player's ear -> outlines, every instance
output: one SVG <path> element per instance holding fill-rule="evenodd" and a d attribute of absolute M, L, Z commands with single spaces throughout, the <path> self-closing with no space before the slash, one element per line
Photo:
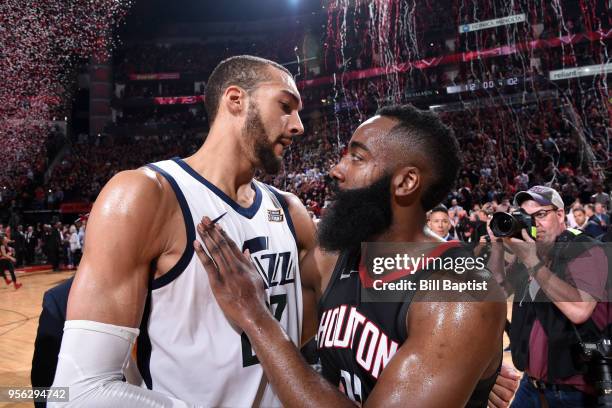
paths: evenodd
<path fill-rule="evenodd" d="M 227 88 L 223 94 L 222 103 L 230 114 L 234 116 L 239 116 L 247 110 L 248 96 L 244 89 L 236 85 L 232 85 Z"/>
<path fill-rule="evenodd" d="M 417 167 L 411 166 L 406 166 L 395 171 L 392 180 L 391 190 L 396 199 L 412 201 L 417 195 L 416 193 L 420 190 L 422 179 L 421 171 Z"/>

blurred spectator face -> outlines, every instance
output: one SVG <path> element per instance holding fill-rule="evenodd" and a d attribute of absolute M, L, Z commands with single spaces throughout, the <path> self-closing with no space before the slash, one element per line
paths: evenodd
<path fill-rule="evenodd" d="M 595 213 L 599 215 L 605 213 L 603 205 L 600 203 L 595 203 Z"/>
<path fill-rule="evenodd" d="M 594 209 L 593 205 L 587 205 L 583 208 L 585 209 L 585 214 L 588 219 L 594 215 Z"/>
<path fill-rule="evenodd" d="M 551 205 L 541 205 L 533 200 L 527 200 L 521 204 L 521 208 L 527 212 L 531 216 L 536 227 L 536 241 L 549 244 L 554 243 L 555 239 L 565 230 L 565 214 L 563 209 L 558 209 Z"/>
<path fill-rule="evenodd" d="M 481 210 L 477 212 L 478 218 L 479 220 L 483 222 L 487 222 L 488 220 L 488 216 L 486 212 L 487 211 Z"/>
<path fill-rule="evenodd" d="M 586 216 L 585 211 L 581 208 L 577 208 L 573 210 L 573 213 L 575 221 L 578 226 L 582 226 L 585 222 L 586 220 Z"/>
<path fill-rule="evenodd" d="M 269 68 L 272 73 L 272 80 L 261 83 L 248 97 L 248 109 L 242 132 L 243 151 L 247 152 L 255 166 L 262 169 L 269 174 L 276 174 L 280 170 L 284 149 L 290 145 L 294 136 L 298 136 L 304 133 L 303 125 L 298 113 L 302 106 L 299 93 L 293 79 L 287 74 L 277 69 Z M 229 100 L 233 103 L 231 94 Z M 226 103 L 224 98 L 220 103 Z"/>
<path fill-rule="evenodd" d="M 451 207 L 453 207 L 457 206 L 457 199 L 452 199 L 451 202 Z"/>
<path fill-rule="evenodd" d="M 450 220 L 448 213 L 441 211 L 438 211 L 431 213 L 428 225 L 431 230 L 437 235 L 442 238 L 446 237 L 450 230 L 451 225 Z"/>

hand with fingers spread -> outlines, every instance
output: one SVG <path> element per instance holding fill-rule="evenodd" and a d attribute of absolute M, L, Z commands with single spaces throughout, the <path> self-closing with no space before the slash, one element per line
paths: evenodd
<path fill-rule="evenodd" d="M 255 321 L 259 317 L 270 313 L 266 303 L 266 297 L 263 280 L 252 263 L 247 249 L 243 254 L 233 241 L 218 224 L 213 224 L 208 217 L 204 217 L 201 223 L 197 225 L 197 230 L 208 252 L 208 254 L 198 240 L 194 241 L 194 248 L 208 275 L 211 288 L 216 300 L 228 319 L 243 329 L 246 324 Z"/>

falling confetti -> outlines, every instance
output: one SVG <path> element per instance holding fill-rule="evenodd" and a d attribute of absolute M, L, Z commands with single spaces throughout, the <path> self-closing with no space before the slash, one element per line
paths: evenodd
<path fill-rule="evenodd" d="M 125 16 L 131 5 L 130 1 L 112 0 L 47 0 L 35 1 L 3 0 L 0 4 L 0 76 L 4 83 L 0 90 L 0 141 L 4 162 L 11 164 L 0 169 L 0 187 L 17 188 L 23 184 L 27 173 L 34 164 L 46 157 L 45 142 L 50 133 L 53 116 L 65 116 L 75 78 L 75 70 L 79 62 L 90 57 L 102 62 L 109 57 L 113 44 L 113 29 Z"/>
<path fill-rule="evenodd" d="M 535 173 L 539 183 L 556 184 L 568 168 L 562 157 L 573 157 L 578 173 L 587 175 L 596 183 L 602 182 L 612 169 L 610 161 L 610 121 L 612 111 L 605 75 L 594 75 L 590 79 L 554 81 L 549 78 L 548 71 L 610 63 L 607 49 L 612 35 L 610 24 L 610 2 L 603 0 L 564 1 L 527 0 L 515 1 L 456 0 L 444 2 L 426 0 L 331 0 L 323 3 L 327 6 L 326 68 L 336 73 L 327 79 L 318 79 L 318 84 L 330 83 L 335 105 L 344 106 L 362 116 L 360 103 L 347 103 L 364 84 L 374 93 L 375 108 L 390 103 L 421 103 L 418 93 L 424 89 L 427 96 L 445 95 L 450 84 L 461 90 L 447 96 L 439 109 L 444 120 L 455 126 L 459 138 L 474 149 L 467 167 L 486 168 L 483 174 L 490 186 L 505 191 L 519 172 Z M 336 121 L 340 121 L 339 115 L 351 115 L 335 111 Z M 451 72 L 454 78 L 443 78 Z"/>

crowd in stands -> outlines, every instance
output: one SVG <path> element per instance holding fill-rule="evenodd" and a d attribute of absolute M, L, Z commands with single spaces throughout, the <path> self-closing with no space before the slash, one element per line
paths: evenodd
<path fill-rule="evenodd" d="M 464 207 L 470 208 L 475 204 L 511 197 L 515 192 L 532 185 L 549 183 L 560 192 L 566 202 L 572 203 L 578 198 L 584 204 L 600 185 L 607 191 L 610 186 L 604 185 L 606 172 L 611 166 L 607 142 L 610 130 L 609 116 L 596 89 L 581 94 L 577 88 L 568 101 L 546 100 L 536 103 L 513 106 L 496 106 L 440 114 L 444 121 L 455 129 L 463 149 L 464 163 L 454 195 Z M 178 129 L 146 135 L 105 135 L 92 142 L 73 143 L 70 149 L 48 175 L 47 182 L 36 189 L 31 200 L 31 209 L 57 209 L 61 202 L 81 200 L 92 202 L 103 185 L 118 171 L 138 167 L 146 163 L 174 156 L 188 156 L 201 145 L 205 134 L 183 129 Z M 265 176 L 264 181 L 296 194 L 318 215 L 325 206 L 329 169 L 336 162 L 352 132 L 360 122 L 375 111 L 377 101 L 381 95 L 367 87 L 352 88 L 361 109 L 352 108 L 341 110 L 335 114 L 329 111 L 313 111 L 304 117 L 306 133 L 289 148 L 285 158 L 283 171 L 276 177 Z M 185 119 L 180 112 L 168 116 L 166 123 Z M 146 123 L 147 119 L 135 117 L 134 122 Z"/>
<path fill-rule="evenodd" d="M 456 130 L 464 151 L 464 165 L 453 196 L 466 208 L 495 200 L 499 201 L 528 186 L 550 182 L 570 204 L 579 199 L 586 204 L 599 186 L 608 192 L 610 186 L 605 184 L 605 174 L 610 170 L 609 143 L 610 122 L 602 92 L 578 86 L 553 103 L 549 100 L 513 105 L 502 104 L 442 114 L 443 119 Z M 48 172 L 50 161 L 65 141 L 51 136 L 45 150 L 38 141 L 21 139 L 16 133 L 7 148 L 26 152 L 5 172 L 0 173 L 0 222 L 23 209 L 57 209 L 62 202 L 80 200 L 92 202 L 105 182 L 119 171 L 173 156 L 188 156 L 201 144 L 206 124 L 202 104 L 185 106 L 161 106 L 120 110 L 110 131 L 92 140 L 71 140 L 68 152 Z M 526 53 L 480 60 L 477 64 L 459 64 L 456 76 L 448 77 L 445 66 L 414 70 L 394 76 L 383 76 L 302 89 L 306 134 L 288 150 L 283 171 L 277 177 L 261 176 L 265 181 L 297 194 L 317 217 L 326 205 L 329 168 L 338 158 L 355 127 L 382 104 L 409 100 L 408 93 L 420 89 L 442 89 L 447 86 L 517 76 L 536 77 L 551 69 L 599 62 L 602 44 L 583 43 L 572 47 L 541 50 L 530 56 L 541 60 L 540 69 L 531 66 Z M 250 53 L 282 62 L 295 60 L 295 46 L 303 40 L 304 32 L 297 30 L 287 35 L 261 34 L 248 41 L 239 40 L 166 45 L 141 44 L 125 46 L 115 54 L 114 78 L 126 86 L 119 89 L 119 98 L 194 95 L 203 93 L 189 81 L 128 81 L 129 74 L 175 72 L 205 79 L 219 60 L 232 55 Z M 506 37 L 505 28 L 486 30 L 488 34 L 461 35 L 454 31 L 454 46 L 441 38 L 419 38 L 423 56 L 403 48 L 400 53 L 406 60 L 466 51 L 474 44 L 484 49 L 518 41 L 545 38 L 609 27 L 611 22 L 586 17 L 563 1 L 563 7 L 569 7 L 562 23 L 548 4 L 537 10 L 529 8 L 529 22 L 542 23 L 541 34 L 512 30 L 514 37 Z M 417 31 L 425 33 L 432 24 L 454 27 L 460 23 L 497 17 L 510 12 L 506 3 L 500 0 L 498 8 L 485 1 L 473 7 L 441 7 L 435 2 L 425 2 L 430 11 L 417 15 Z M 366 40 L 360 48 L 347 47 L 345 57 L 351 69 L 363 69 L 378 65 Z M 319 57 L 322 61 L 319 76 L 338 71 L 337 59 L 325 57 L 334 44 L 323 44 Z M 605 16 L 599 9 L 594 16 Z M 148 128 L 141 132 L 134 128 Z"/>
<path fill-rule="evenodd" d="M 191 128 L 198 123 L 206 122 L 206 118 L 203 114 L 203 110 L 200 105 L 199 108 L 195 108 L 191 111 L 183 107 L 185 109 L 177 109 L 171 110 L 165 107 L 161 108 L 143 109 L 136 111 L 123 111 L 121 115 L 117 117 L 117 125 L 129 124 L 134 124 L 142 126 L 147 126 L 154 127 L 160 125 L 177 124 L 181 124 L 183 128 Z"/>
<path fill-rule="evenodd" d="M 49 179 L 50 190 L 60 192 L 67 201 L 77 201 L 81 200 L 93 202 L 102 187 L 113 175 L 122 170 L 137 168 L 147 163 L 177 156 L 185 157 L 195 152 L 202 142 L 204 135 L 188 132 L 175 133 L 171 131 L 161 136 L 156 134 L 147 136 L 135 135 L 127 137 L 115 137 L 108 135 L 102 137 L 96 144 L 74 144 L 69 152 L 58 165 L 54 167 Z M 52 208 L 57 208 L 59 201 L 54 199 L 51 204 Z M 47 199 L 47 207 L 51 206 Z"/>

